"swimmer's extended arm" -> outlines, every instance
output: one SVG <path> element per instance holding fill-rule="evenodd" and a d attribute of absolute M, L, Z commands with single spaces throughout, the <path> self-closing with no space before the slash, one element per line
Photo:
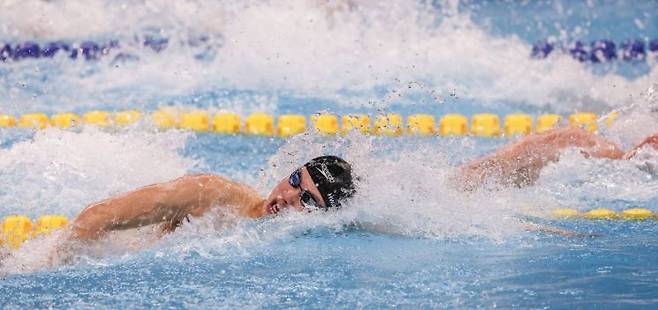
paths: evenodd
<path fill-rule="evenodd" d="M 489 181 L 507 185 L 523 186 L 532 184 L 539 176 L 541 169 L 549 163 L 557 161 L 560 153 L 564 148 L 575 147 L 580 148 L 584 155 L 599 158 L 621 159 L 624 154 L 615 144 L 580 128 L 574 127 L 565 127 L 555 129 L 542 134 L 530 135 L 515 143 L 504 147 L 495 153 L 464 165 L 459 168 L 459 174 L 456 181 L 458 188 L 465 190 L 472 190 Z"/>
<path fill-rule="evenodd" d="M 246 216 L 250 216 L 251 209 L 243 207 L 257 202 L 258 196 L 249 188 L 214 175 L 195 175 L 182 177 L 166 183 L 150 185 L 122 195 L 92 204 L 82 211 L 72 224 L 71 238 L 79 240 L 93 240 L 99 238 L 108 231 L 133 228 L 160 223 L 168 223 L 174 226 L 187 216 L 202 216 L 213 204 L 235 206 L 238 212 Z"/>

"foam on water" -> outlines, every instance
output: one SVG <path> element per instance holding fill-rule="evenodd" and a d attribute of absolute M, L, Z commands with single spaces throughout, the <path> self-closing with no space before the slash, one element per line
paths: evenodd
<path fill-rule="evenodd" d="M 623 148 L 628 149 L 638 144 L 647 136 L 658 132 L 658 84 L 654 82 L 654 84 L 634 99 L 632 103 L 618 109 L 619 114 L 610 128 L 601 122 L 600 126 L 604 134 Z"/>
<path fill-rule="evenodd" d="M 541 62 L 529 58 L 530 44 L 514 36 L 493 36 L 472 21 L 468 11 L 459 11 L 456 1 L 441 2 L 438 9 L 422 2 L 402 1 L 385 2 L 355 1 L 327 4 L 323 2 L 255 1 L 228 3 L 201 1 L 171 5 L 158 1 L 123 3 L 96 0 L 87 2 L 63 1 L 53 2 L 29 1 L 30 5 L 8 4 L 2 10 L 0 36 L 38 39 L 103 37 L 114 36 L 128 42 L 118 50 L 135 53 L 141 59 L 133 62 L 112 62 L 113 54 L 96 63 L 70 61 L 63 56 L 53 64 L 50 60 L 25 61 L 15 64 L 4 64 L 0 96 L 11 104 L 7 110 L 49 109 L 55 102 L 58 109 L 83 109 L 98 103 L 122 105 L 171 102 L 177 96 L 204 92 L 220 88 L 292 95 L 304 98 L 326 98 L 342 104 L 385 107 L 395 103 L 417 103 L 419 94 L 429 105 L 454 100 L 476 100 L 484 105 L 499 103 L 514 103 L 551 109 L 558 112 L 571 112 L 574 108 L 598 111 L 627 104 L 658 79 L 654 58 L 649 56 L 649 72 L 634 79 L 625 78 L 613 71 L 599 75 L 566 54 L 556 53 Z M 158 35 L 172 38 L 168 48 L 159 54 L 130 41 L 134 36 L 141 37 L 154 31 Z M 204 44 L 188 43 L 201 35 L 208 36 Z"/>
<path fill-rule="evenodd" d="M 172 132 L 162 133 L 153 133 L 146 131 L 128 131 L 114 134 L 89 127 L 79 132 L 65 131 L 50 129 L 36 132 L 32 139 L 17 143 L 6 149 L 0 149 L 0 203 L 3 207 L 3 214 L 26 214 L 33 216 L 55 213 L 70 216 L 76 214 L 86 205 L 97 200 L 147 184 L 164 181 L 180 176 L 195 165 L 195 161 L 178 155 L 178 150 L 183 147 L 189 133 Z"/>
<path fill-rule="evenodd" d="M 630 160 L 585 159 L 577 149 L 564 151 L 558 163 L 550 164 L 542 170 L 542 174 L 536 185 L 519 191 L 518 198 L 524 200 L 533 205 L 536 210 L 549 211 L 556 208 L 574 208 L 586 211 L 598 207 L 610 207 L 611 202 L 621 203 L 620 208 L 641 207 L 653 207 L 646 204 L 656 198 L 656 191 L 658 187 L 655 171 L 650 171 L 646 168 L 647 163 L 655 165 L 658 155 L 655 150 L 644 150 L 646 156 L 641 158 Z"/>

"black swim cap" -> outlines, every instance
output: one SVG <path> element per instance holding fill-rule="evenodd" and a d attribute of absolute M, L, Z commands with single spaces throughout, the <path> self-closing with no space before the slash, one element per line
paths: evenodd
<path fill-rule="evenodd" d="M 335 156 L 322 156 L 313 159 L 304 165 L 323 198 L 327 208 L 340 208 L 340 200 L 350 197 L 354 194 L 355 190 L 352 178 L 351 167 L 345 160 Z"/>

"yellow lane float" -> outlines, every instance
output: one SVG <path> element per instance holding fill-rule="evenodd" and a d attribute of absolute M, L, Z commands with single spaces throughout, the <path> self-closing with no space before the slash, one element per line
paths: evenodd
<path fill-rule="evenodd" d="M 65 129 L 77 126 L 81 124 L 81 118 L 77 114 L 71 113 L 59 113 L 51 116 L 50 121 L 51 126 L 60 128 L 61 129 Z"/>
<path fill-rule="evenodd" d="M 598 208 L 589 211 L 584 214 L 584 217 L 588 219 L 614 219 L 618 218 L 618 216 L 616 212 L 610 209 L 602 208 Z"/>
<path fill-rule="evenodd" d="M 109 125 L 110 125 L 110 113 L 105 111 L 89 111 L 91 112 L 84 113 L 83 116 L 83 122 L 88 125 L 94 125 L 100 127 L 105 127 Z"/>
<path fill-rule="evenodd" d="M 18 127 L 25 128 L 40 129 L 44 129 L 48 126 L 49 120 L 48 116 L 43 113 L 30 113 L 26 114 L 22 114 L 20 118 L 18 123 Z"/>
<path fill-rule="evenodd" d="M 176 128 L 178 124 L 178 119 L 175 113 L 171 111 L 167 110 L 160 110 L 152 113 L 151 117 L 154 124 L 157 128 L 162 129 L 169 129 Z"/>
<path fill-rule="evenodd" d="M 35 226 L 29 217 L 21 215 L 12 215 L 10 216 L 6 216 L 0 224 L 0 246 L 5 246 L 11 249 L 15 250 L 19 248 L 23 242 L 31 238 L 49 234 L 53 231 L 65 227 L 69 221 L 66 217 L 57 215 L 48 215 L 40 217 L 35 223 Z"/>
<path fill-rule="evenodd" d="M 408 134 L 417 135 L 428 136 L 436 134 L 435 121 L 434 116 L 426 114 L 417 114 L 407 117 Z"/>
<path fill-rule="evenodd" d="M 621 213 L 621 218 L 628 220 L 644 220 L 652 218 L 654 216 L 653 212 L 647 209 L 639 208 L 633 208 L 631 209 L 623 210 Z"/>
<path fill-rule="evenodd" d="M 313 122 L 314 127 L 318 132 L 329 135 L 333 135 L 337 134 L 338 130 L 338 119 L 336 115 L 323 113 L 324 114 L 315 115 L 311 116 L 312 124 Z"/>
<path fill-rule="evenodd" d="M 12 127 L 16 126 L 16 120 L 14 116 L 5 114 L 0 114 L 0 127 Z"/>
<path fill-rule="evenodd" d="M 219 113 L 214 116 L 213 122 L 213 131 L 217 133 L 226 134 L 236 134 L 240 133 L 240 129 L 241 125 L 240 116 L 236 114 L 226 113 Z"/>
<path fill-rule="evenodd" d="M 274 132 L 273 120 L 273 116 L 263 113 L 253 113 L 247 117 L 245 124 L 245 133 L 251 135 L 272 136 Z"/>
<path fill-rule="evenodd" d="M 536 132 L 538 133 L 542 133 L 551 129 L 558 127 L 562 124 L 562 116 L 555 114 L 548 114 L 544 115 L 540 115 L 537 119 L 536 128 Z"/>
<path fill-rule="evenodd" d="M 54 230 L 62 228 L 68 224 L 68 220 L 66 217 L 57 215 L 47 215 L 41 217 L 36 221 L 36 225 L 32 233 L 32 237 L 37 237 L 41 235 L 46 235 L 50 234 Z"/>
<path fill-rule="evenodd" d="M 140 119 L 141 115 L 142 114 L 138 111 L 134 110 L 129 110 L 125 111 L 120 111 L 115 113 L 114 118 L 114 122 L 116 125 L 125 126 L 129 126 L 135 123 Z"/>
<path fill-rule="evenodd" d="M 569 124 L 581 127 L 591 132 L 595 132 L 597 129 L 597 115 L 593 113 L 574 113 L 569 116 Z"/>
<path fill-rule="evenodd" d="M 556 218 L 566 219 L 569 218 L 581 218 L 595 220 L 600 220 L 604 219 L 609 220 L 615 219 L 632 220 L 639 220 L 658 219 L 655 213 L 650 210 L 642 208 L 634 208 L 623 210 L 619 213 L 607 208 L 599 208 L 590 210 L 583 213 L 576 209 L 560 208 L 551 211 L 552 216 Z"/>
<path fill-rule="evenodd" d="M 210 127 L 209 118 L 208 113 L 201 111 L 194 111 L 196 112 L 183 113 L 180 120 L 179 127 L 185 129 L 192 130 L 198 132 L 204 132 L 208 131 Z"/>
<path fill-rule="evenodd" d="M 525 135 L 532 133 L 532 116 L 525 114 L 510 114 L 505 117 L 504 130 L 506 136 Z"/>
<path fill-rule="evenodd" d="M 278 121 L 277 131 L 278 136 L 283 137 L 289 137 L 298 134 L 303 133 L 306 129 L 306 120 L 304 115 L 285 115 L 279 116 Z"/>
<path fill-rule="evenodd" d="M 498 115 L 486 113 L 481 114 L 476 114 L 472 116 L 471 123 L 471 134 L 478 137 L 496 137 L 500 135 L 500 121 Z"/>
<path fill-rule="evenodd" d="M 402 134 L 403 122 L 401 114 L 390 113 L 385 115 L 378 115 L 375 120 L 372 130 L 372 133 L 375 135 L 395 136 L 399 136 Z"/>
<path fill-rule="evenodd" d="M 559 208 L 561 209 L 556 209 L 552 212 L 554 217 L 561 218 L 575 218 L 581 216 L 580 212 L 577 210 L 573 209 Z"/>
<path fill-rule="evenodd" d="M 342 126 L 341 133 L 344 135 L 351 131 L 357 131 L 363 134 L 367 134 L 369 131 L 369 115 L 342 115 Z"/>
<path fill-rule="evenodd" d="M 6 246 L 12 249 L 18 249 L 23 242 L 28 239 L 32 230 L 32 221 L 26 216 L 15 215 L 6 217 L 2 223 L 2 230 L 1 228 L 2 235 L 0 239 Z"/>
<path fill-rule="evenodd" d="M 468 134 L 468 118 L 462 115 L 458 114 L 447 114 L 440 119 L 439 130 L 439 134 L 442 136 L 463 136 Z"/>

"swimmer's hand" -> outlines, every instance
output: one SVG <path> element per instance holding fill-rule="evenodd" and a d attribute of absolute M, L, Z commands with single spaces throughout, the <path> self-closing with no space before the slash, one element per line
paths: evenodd
<path fill-rule="evenodd" d="M 624 159 L 631 159 L 636 156 L 639 150 L 644 147 L 649 146 L 653 147 L 657 152 L 658 150 L 658 133 L 655 134 L 646 138 L 639 144 L 632 149 L 623 156 Z"/>

